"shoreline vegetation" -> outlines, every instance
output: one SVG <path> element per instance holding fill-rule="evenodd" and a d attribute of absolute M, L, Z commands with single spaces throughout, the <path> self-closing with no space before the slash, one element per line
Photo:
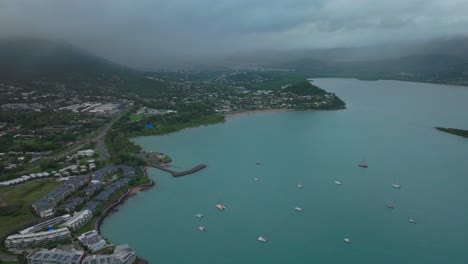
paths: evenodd
<path fill-rule="evenodd" d="M 465 130 L 453 128 L 436 127 L 434 128 L 440 131 L 455 135 L 463 137 L 468 138 L 468 130 Z"/>

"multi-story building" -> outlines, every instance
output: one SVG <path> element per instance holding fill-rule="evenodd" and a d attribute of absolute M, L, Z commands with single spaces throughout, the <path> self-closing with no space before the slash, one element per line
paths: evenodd
<path fill-rule="evenodd" d="M 33 233 L 44 229 L 50 227 L 48 226 L 53 226 L 61 223 L 66 221 L 70 219 L 72 217 L 68 214 L 64 215 L 63 215 L 40 223 L 36 225 L 30 227 L 21 231 L 19 231 L 20 234 L 24 234 Z"/>
<path fill-rule="evenodd" d="M 28 248 L 35 247 L 46 244 L 68 240 L 72 237 L 70 231 L 66 228 L 59 228 L 61 229 L 39 232 L 35 233 L 17 234 L 9 236 L 5 241 L 5 246 L 8 248 Z"/>
<path fill-rule="evenodd" d="M 135 251 L 126 244 L 125 245 L 121 245 L 117 246 L 114 250 L 114 255 L 118 261 L 117 263 L 122 264 L 130 264 L 134 263 L 136 259 L 136 255 Z"/>
<path fill-rule="evenodd" d="M 107 242 L 100 236 L 96 230 L 92 230 L 87 232 L 86 232 L 79 236 L 78 238 L 83 245 L 93 252 L 97 251 L 107 246 Z"/>
<path fill-rule="evenodd" d="M 130 264 L 134 263 L 136 259 L 136 255 L 134 250 L 132 249 L 127 245 L 121 245 L 116 247 L 113 254 L 109 255 L 96 255 L 88 256 L 83 259 L 82 264 L 92 264 L 103 263 L 124 264 Z"/>
<path fill-rule="evenodd" d="M 56 205 L 63 200 L 69 195 L 74 192 L 89 181 L 89 176 L 76 176 L 71 178 L 53 190 L 44 197 L 37 201 L 32 204 L 32 206 L 37 213 L 43 218 L 51 216 L 54 214 L 54 210 Z"/>
<path fill-rule="evenodd" d="M 41 250 L 36 252 L 32 252 L 28 254 L 26 258 L 27 258 L 28 264 L 80 264 L 82 259 L 84 255 L 84 251 L 64 251 L 56 249 L 51 250 Z"/>
<path fill-rule="evenodd" d="M 77 212 L 69 219 L 64 223 L 60 226 L 62 227 L 66 227 L 73 231 L 77 230 L 86 224 L 91 220 L 93 216 L 91 211 L 87 210 L 82 210 L 84 211 Z"/>

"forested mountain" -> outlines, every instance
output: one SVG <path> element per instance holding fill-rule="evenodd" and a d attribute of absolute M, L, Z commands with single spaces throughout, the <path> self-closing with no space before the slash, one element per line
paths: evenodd
<path fill-rule="evenodd" d="M 0 39 L 0 79 L 15 80 L 35 79 L 44 77 L 58 80 L 65 79 L 78 79 L 96 76 L 106 73 L 129 71 L 129 69 L 111 62 L 92 54 L 65 43 L 43 40 L 21 38 L 23 39 Z"/>

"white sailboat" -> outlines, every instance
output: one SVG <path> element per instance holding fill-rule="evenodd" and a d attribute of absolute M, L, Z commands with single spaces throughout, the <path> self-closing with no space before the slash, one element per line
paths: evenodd
<path fill-rule="evenodd" d="M 293 209 L 299 212 L 303 210 L 301 207 L 296 207 Z"/>

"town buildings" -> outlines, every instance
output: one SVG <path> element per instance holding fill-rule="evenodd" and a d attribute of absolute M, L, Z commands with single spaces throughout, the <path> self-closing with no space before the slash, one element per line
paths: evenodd
<path fill-rule="evenodd" d="M 34 203 L 32 205 L 35 211 L 43 218 L 45 218 L 54 215 L 55 211 L 55 207 L 58 203 L 62 201 L 69 195 L 85 184 L 89 181 L 89 176 L 85 175 L 83 176 L 77 176 L 73 177 L 68 180 L 63 184 L 52 191 L 47 195 Z"/>
<path fill-rule="evenodd" d="M 113 254 L 109 255 L 96 255 L 88 256 L 84 258 L 82 263 L 85 264 L 99 264 L 103 263 L 108 264 L 130 264 L 136 261 L 136 255 L 134 250 L 132 249 L 127 245 L 121 245 L 116 247 Z"/>
<path fill-rule="evenodd" d="M 69 219 L 64 223 L 60 226 L 62 227 L 66 227 L 73 231 L 77 230 L 86 224 L 92 219 L 93 215 L 91 211 L 87 210 L 82 210 L 84 211 L 77 212 Z"/>
<path fill-rule="evenodd" d="M 61 229 L 45 231 L 35 233 L 17 234 L 9 236 L 7 238 L 5 241 L 5 246 L 8 248 L 32 248 L 47 244 L 52 243 L 63 241 L 71 239 L 71 235 L 70 231 L 66 228 L 59 228 Z"/>
<path fill-rule="evenodd" d="M 65 215 L 64 215 L 57 217 L 51 219 L 40 223 L 25 229 L 21 231 L 18 232 L 21 234 L 25 234 L 37 232 L 45 229 L 51 226 L 57 225 L 70 219 L 72 217 L 68 214 L 67 214 Z"/>
<path fill-rule="evenodd" d="M 41 250 L 36 252 L 32 252 L 28 254 L 26 258 L 29 264 L 80 264 L 82 259 L 84 255 L 84 251 L 64 251 L 56 249 L 51 250 Z"/>
<path fill-rule="evenodd" d="M 94 252 L 106 247 L 107 243 L 104 239 L 104 238 L 100 236 L 96 230 L 92 230 L 87 232 L 86 232 L 79 236 L 78 239 L 80 242 L 92 252 Z"/>

